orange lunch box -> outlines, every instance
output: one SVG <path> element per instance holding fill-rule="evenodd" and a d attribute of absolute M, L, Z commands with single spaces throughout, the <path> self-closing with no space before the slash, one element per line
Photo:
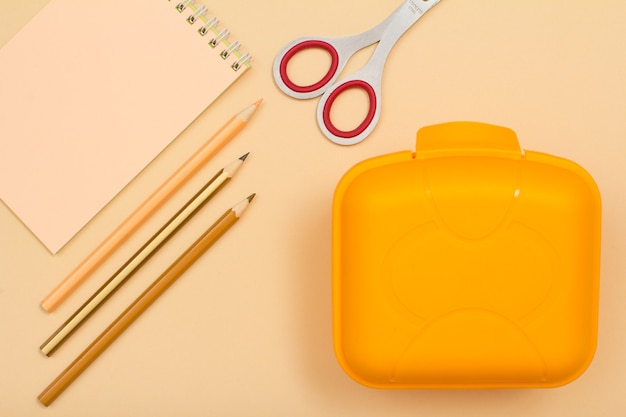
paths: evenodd
<path fill-rule="evenodd" d="M 351 168 L 338 183 L 333 201 L 333 334 L 336 357 L 348 376 L 367 386 L 381 388 L 523 388 L 556 387 L 570 382 L 583 373 L 593 359 L 597 338 L 601 219 L 600 193 L 592 177 L 576 163 L 554 156 L 521 149 L 513 130 L 481 123 L 456 122 L 424 127 L 417 133 L 416 152 L 399 152 L 366 160 Z"/>

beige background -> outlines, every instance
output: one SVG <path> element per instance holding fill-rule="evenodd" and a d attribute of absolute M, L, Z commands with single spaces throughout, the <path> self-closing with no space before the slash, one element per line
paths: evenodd
<path fill-rule="evenodd" d="M 348 35 L 367 29 L 396 8 L 400 1 L 319 0 L 315 1 L 212 1 L 209 7 L 254 56 L 254 68 L 205 112 L 57 255 L 53 257 L 4 205 L 0 204 L 0 411 L 2 416 L 361 416 L 622 416 L 626 414 L 626 280 L 626 197 L 626 57 L 623 44 L 626 37 L 626 3 L 616 0 L 601 1 L 559 0 L 536 2 L 481 0 L 444 0 L 400 40 L 391 54 L 384 73 L 382 118 L 375 132 L 361 144 L 347 148 L 332 144 L 319 133 L 314 116 L 317 100 L 297 101 L 280 94 L 271 77 L 272 60 L 284 43 L 302 35 Z M 473 120 L 503 125 L 516 130 L 523 148 L 550 153 L 576 161 L 593 175 L 603 196 L 603 237 L 599 342 L 595 359 L 585 374 L 568 386 L 547 390 L 457 391 L 381 391 L 362 387 L 343 373 L 333 355 L 331 332 L 330 252 L 330 210 L 333 190 L 343 171 L 364 158 L 414 148 L 414 134 L 420 126 L 455 120 Z M 37 306 L 42 298 L 218 127 L 234 113 L 261 96 L 266 100 L 250 124 L 55 312 L 49 315 Z M 36 396 L 220 213 L 252 191 L 259 194 L 244 218 L 158 301 L 47 410 L 36 401 Z M 252 153 L 239 175 L 108 303 L 51 358 L 43 357 L 37 347 L 220 167 L 247 151 Z M 6 43 L 47 1 L 21 2 L 2 0 L 0 4 L 0 44 Z M 354 122 L 342 112 L 357 98 L 356 94 L 339 103 L 338 124 Z M 355 64 L 366 60 L 367 51 L 357 56 Z M 321 68 L 309 64 L 307 77 Z M 126 12 L 142 16 L 130 3 Z M 107 23 L 94 20 L 94 30 Z M 193 80 L 184 85 L 193 94 Z"/>

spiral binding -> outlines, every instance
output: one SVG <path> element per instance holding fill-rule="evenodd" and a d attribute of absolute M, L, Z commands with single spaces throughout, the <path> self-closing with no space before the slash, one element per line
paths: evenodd
<path fill-rule="evenodd" d="M 230 66 L 234 71 L 238 71 L 244 66 L 248 65 L 251 60 L 252 56 L 247 52 L 243 54 L 239 53 L 240 44 L 238 41 L 230 42 L 228 40 L 229 33 L 228 29 L 218 30 L 217 27 L 219 21 L 216 17 L 206 18 L 208 8 L 204 5 L 196 6 L 196 0 L 182 0 L 175 7 L 180 14 L 188 8 L 193 12 L 186 18 L 187 22 L 191 25 L 195 24 L 199 19 L 203 24 L 197 31 L 200 36 L 205 36 L 211 32 L 213 36 L 208 43 L 212 48 L 216 48 L 221 42 L 227 47 L 219 53 L 221 58 L 226 59 L 234 53 L 238 59 Z"/>
<path fill-rule="evenodd" d="M 202 5 L 202 6 L 195 10 L 193 14 L 190 15 L 187 19 L 188 23 L 191 24 L 195 23 L 197 19 L 205 16 L 208 9 L 205 5 Z"/>

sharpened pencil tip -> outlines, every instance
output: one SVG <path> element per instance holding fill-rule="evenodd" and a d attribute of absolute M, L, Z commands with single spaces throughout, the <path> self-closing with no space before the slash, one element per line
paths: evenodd
<path fill-rule="evenodd" d="M 247 197 L 248 202 L 251 202 L 254 198 L 256 195 L 256 193 L 255 193 L 251 194 L 251 195 Z"/>
<path fill-rule="evenodd" d="M 242 110 L 237 114 L 237 118 L 238 117 L 245 122 L 246 122 L 250 119 L 257 109 L 263 100 L 264 99 L 259 99 L 254 103 L 248 106 Z"/>
<path fill-rule="evenodd" d="M 245 161 L 248 156 L 250 153 L 251 152 L 247 152 L 247 153 L 243 155 L 239 158 L 238 159 L 242 161 Z"/>

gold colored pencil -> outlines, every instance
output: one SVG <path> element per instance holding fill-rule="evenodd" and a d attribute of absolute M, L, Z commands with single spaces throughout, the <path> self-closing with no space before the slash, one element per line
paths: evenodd
<path fill-rule="evenodd" d="M 49 356 L 55 352 L 62 344 L 72 334 L 146 262 L 196 213 L 225 185 L 227 184 L 239 169 L 247 157 L 247 153 L 222 169 L 197 193 L 119 269 L 63 324 L 41 345 L 40 349 L 45 355 Z"/>
<path fill-rule="evenodd" d="M 50 312 L 57 308 L 86 278 L 142 224 L 172 195 L 216 153 L 238 133 L 244 128 L 263 100 L 259 100 L 235 115 L 218 131 L 210 138 L 152 194 L 133 212 L 89 255 L 48 295 L 42 300 L 41 305 L 44 310 Z"/>
<path fill-rule="evenodd" d="M 38 396 L 38 400 L 45 406 L 49 406 L 90 364 L 97 359 L 102 352 L 122 333 L 164 292 L 213 244 L 228 230 L 237 222 L 256 194 L 252 194 L 248 197 L 228 210 L 163 273 L 101 334 Z"/>

